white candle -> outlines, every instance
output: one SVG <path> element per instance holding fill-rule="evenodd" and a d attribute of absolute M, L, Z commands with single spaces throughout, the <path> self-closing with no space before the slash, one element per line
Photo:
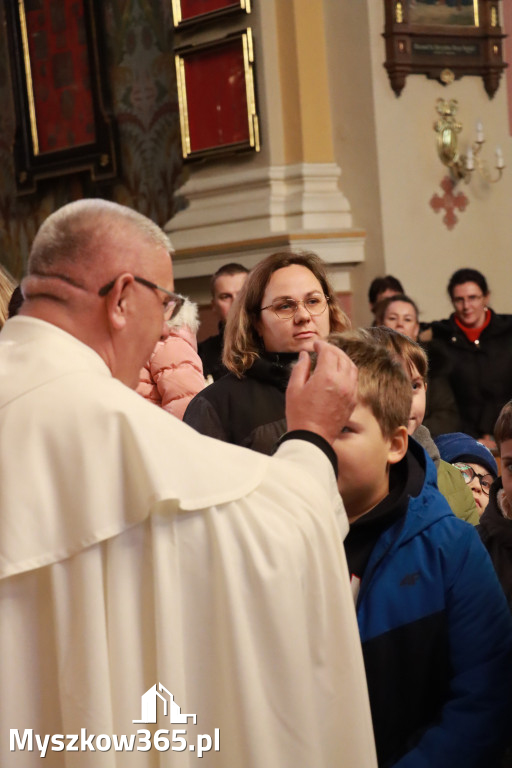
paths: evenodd
<path fill-rule="evenodd" d="M 496 159 L 496 168 L 499 169 L 503 169 L 505 166 L 503 153 L 499 145 L 496 149 L 495 153 Z"/>
<path fill-rule="evenodd" d="M 483 125 L 481 121 L 482 120 L 478 120 L 476 124 L 476 139 L 477 143 L 483 143 L 484 141 L 484 136 Z"/>
<path fill-rule="evenodd" d="M 473 150 L 470 146 L 467 151 L 465 163 L 465 166 L 468 171 L 473 171 L 474 169 L 474 157 Z"/>

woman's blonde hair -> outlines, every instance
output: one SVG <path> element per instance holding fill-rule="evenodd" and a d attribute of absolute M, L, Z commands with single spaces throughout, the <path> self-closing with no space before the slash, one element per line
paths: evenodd
<path fill-rule="evenodd" d="M 294 265 L 303 266 L 310 270 L 320 283 L 323 291 L 328 300 L 330 331 L 342 331 L 350 328 L 350 321 L 339 305 L 334 290 L 328 280 L 324 263 L 316 254 L 309 252 L 296 252 L 280 251 L 269 256 L 256 265 L 249 274 L 230 311 L 225 328 L 223 362 L 228 369 L 239 377 L 251 367 L 264 349 L 262 341 L 255 327 L 255 322 L 258 318 L 264 293 L 272 274 L 282 268 Z"/>
<path fill-rule="evenodd" d="M 8 306 L 13 292 L 17 284 L 8 272 L 0 265 L 0 328 L 2 328 L 8 317 Z"/>

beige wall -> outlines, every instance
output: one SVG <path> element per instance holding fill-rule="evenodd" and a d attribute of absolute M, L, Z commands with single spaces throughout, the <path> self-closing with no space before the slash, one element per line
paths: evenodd
<path fill-rule="evenodd" d="M 444 317 L 451 311 L 445 288 L 452 271 L 465 265 L 485 272 L 492 290 L 492 304 L 497 311 L 512 313 L 508 247 L 512 240 L 512 141 L 509 134 L 507 92 L 504 76 L 493 100 L 488 99 L 480 77 L 466 77 L 446 87 L 421 75 L 410 75 L 399 99 L 395 96 L 384 68 L 384 0 L 259 0 L 247 22 L 254 28 L 262 153 L 198 166 L 189 172 L 197 179 L 211 181 L 228 172 L 237 173 L 296 163 L 336 163 L 342 170 L 340 189 L 347 199 L 353 227 L 366 232 L 364 263 L 343 263 L 342 269 L 350 272 L 350 286 L 353 292 L 352 317 L 356 324 L 368 324 L 367 286 L 376 275 L 390 273 L 400 278 L 409 294 L 418 302 L 424 320 Z M 482 119 L 487 139 L 483 153 L 493 163 L 496 144 L 502 146 L 507 167 L 502 182 L 488 186 L 475 177 L 469 185 L 458 185 L 470 202 L 452 232 L 442 222 L 443 213 L 435 213 L 428 202 L 435 193 L 442 194 L 440 183 L 447 173 L 436 154 L 435 104 L 438 97 L 458 99 L 463 130 L 459 140 L 463 153 L 474 138 L 476 119 Z M 189 277 L 190 285 L 180 281 L 201 304 L 207 297 L 206 279 Z M 221 30 L 212 27 L 207 35 L 217 36 Z"/>
<path fill-rule="evenodd" d="M 335 158 L 342 171 L 341 182 L 342 188 L 351 205 L 354 225 L 366 230 L 365 261 L 352 269 L 351 276 L 351 286 L 354 292 L 352 319 L 356 324 L 366 324 L 369 318 L 369 311 L 366 297 L 368 284 L 375 275 L 385 272 L 379 176 L 377 170 L 377 146 L 376 115 L 374 105 L 368 11 L 365 2 L 331 2 L 325 1 L 325 31 L 328 53 L 328 61 Z"/>
<path fill-rule="evenodd" d="M 339 166 L 335 163 L 328 54 L 323 0 L 258 0 L 249 16 L 237 15 L 190 33 L 185 42 L 205 42 L 249 24 L 253 31 L 261 151 L 214 159 L 188 166 L 189 179 L 181 191 L 190 204 L 166 224 L 176 251 L 175 276 L 177 288 L 203 305 L 207 299 L 207 278 L 223 262 L 236 260 L 249 268 L 269 253 L 283 247 L 305 248 L 318 252 L 329 264 L 336 291 L 345 292 L 351 289 L 349 273 L 363 259 L 365 233 L 353 227 L 350 206 L 339 187 Z"/>
<path fill-rule="evenodd" d="M 492 307 L 501 312 L 512 312 L 509 245 L 512 241 L 512 141 L 509 134 L 505 77 L 492 101 L 487 97 L 480 77 L 466 77 L 446 87 L 421 75 L 409 76 L 401 96 L 397 98 L 391 88 L 384 67 L 384 42 L 381 36 L 384 26 L 384 2 L 372 0 L 342 3 L 324 0 L 335 157 L 342 169 L 342 188 L 351 205 L 354 225 L 367 230 L 366 261 L 353 270 L 354 316 L 355 322 L 366 322 L 369 317 L 366 296 L 367 283 L 377 274 L 392 273 L 401 279 L 410 295 L 418 301 L 424 320 L 446 316 L 450 309 L 445 290 L 450 273 L 461 266 L 472 266 L 486 273 L 493 295 Z M 433 124 L 436 118 L 435 103 L 438 97 L 459 99 L 459 117 L 464 126 L 459 140 L 463 151 L 474 137 L 476 120 L 482 119 L 487 140 L 482 153 L 493 162 L 495 145 L 501 145 L 508 167 L 500 184 L 488 186 L 475 179 L 468 185 L 459 185 L 470 201 L 452 232 L 443 225 L 441 213 L 435 214 L 428 203 L 435 192 L 442 194 L 439 184 L 446 173 L 437 157 Z"/>

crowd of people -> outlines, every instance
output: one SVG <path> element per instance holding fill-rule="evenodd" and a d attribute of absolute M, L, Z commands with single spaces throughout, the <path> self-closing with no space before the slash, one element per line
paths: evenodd
<path fill-rule="evenodd" d="M 212 306 L 219 324 L 218 333 L 197 345 L 198 307 L 174 291 L 171 242 L 155 224 L 129 208 L 102 200 L 80 200 L 48 216 L 36 236 L 21 287 L 0 268 L 0 584 L 0 686 L 7 706 L 0 707 L 0 765 L 32 767 L 45 752 L 52 766 L 192 766 L 200 756 L 207 768 L 507 768 L 512 766 L 512 420 L 512 316 L 494 313 L 485 276 L 471 267 L 455 271 L 447 286 L 455 312 L 445 321 L 420 323 L 418 306 L 395 276 L 376 277 L 368 290 L 373 326 L 352 330 L 318 255 L 284 250 L 264 258 L 251 270 L 227 263 L 211 277 Z M 150 691 L 171 693 L 187 724 L 163 745 L 161 725 L 140 703 Z M 114 733 L 143 739 L 135 755 L 116 755 Z M 67 754 L 63 734 L 74 734 L 94 755 Z"/>

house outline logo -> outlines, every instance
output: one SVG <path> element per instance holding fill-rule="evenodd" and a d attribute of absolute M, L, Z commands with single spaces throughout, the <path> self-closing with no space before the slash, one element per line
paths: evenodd
<path fill-rule="evenodd" d="M 141 719 L 135 719 L 131 722 L 135 724 L 142 723 L 146 724 L 157 723 L 157 699 L 161 699 L 164 703 L 164 717 L 169 713 L 169 719 L 172 724 L 185 724 L 190 721 L 195 725 L 197 722 L 197 714 L 185 714 L 181 712 L 181 708 L 174 700 L 173 694 L 164 686 L 160 683 L 154 685 L 141 696 Z M 161 693 L 167 694 L 167 697 Z"/>

